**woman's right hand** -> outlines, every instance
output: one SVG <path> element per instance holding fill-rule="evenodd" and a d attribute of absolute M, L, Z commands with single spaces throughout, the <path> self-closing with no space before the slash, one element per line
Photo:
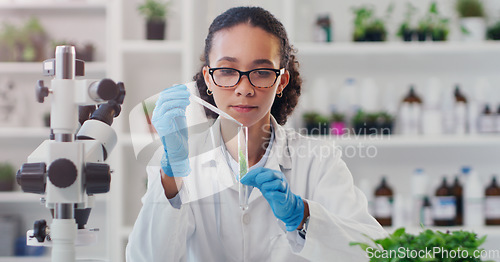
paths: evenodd
<path fill-rule="evenodd" d="M 162 91 L 154 109 L 152 117 L 152 123 L 160 137 L 165 151 L 161 163 L 162 169 L 165 174 L 170 177 L 186 177 L 190 172 L 188 156 L 188 133 L 186 119 L 186 108 L 190 103 L 189 99 L 190 93 L 185 85 L 175 85 Z"/>

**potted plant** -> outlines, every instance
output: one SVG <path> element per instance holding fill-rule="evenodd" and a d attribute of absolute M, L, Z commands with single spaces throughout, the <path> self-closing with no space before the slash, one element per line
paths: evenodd
<path fill-rule="evenodd" d="M 500 21 L 496 23 L 488 28 L 487 33 L 487 39 L 494 40 L 500 40 Z"/>
<path fill-rule="evenodd" d="M 342 135 L 345 133 L 346 127 L 345 122 L 345 118 L 344 114 L 335 112 L 334 114 L 333 112 L 330 118 L 330 134 L 335 135 Z"/>
<path fill-rule="evenodd" d="M 15 176 L 15 170 L 11 163 L 3 162 L 5 163 L 0 163 L 0 191 L 12 191 L 14 186 Z"/>
<path fill-rule="evenodd" d="M 22 38 L 20 31 L 16 26 L 6 22 L 4 22 L 3 27 L 2 41 L 3 41 L 6 50 L 8 50 L 7 54 L 3 54 L 6 56 L 6 61 L 13 62 L 19 62 L 23 61 L 23 53 L 25 42 Z"/>
<path fill-rule="evenodd" d="M 479 255 L 484 249 L 480 248 L 486 239 L 486 235 L 480 238 L 475 233 L 462 230 L 444 233 L 440 231 L 435 231 L 427 229 L 417 235 L 410 234 L 405 232 L 405 228 L 399 228 L 386 238 L 376 239 L 369 238 L 372 243 L 350 242 L 350 246 L 358 246 L 366 252 L 370 262 L 381 261 L 436 261 L 445 262 L 468 261 L 483 261 Z M 453 252 L 455 254 L 459 253 L 461 256 L 452 256 Z"/>
<path fill-rule="evenodd" d="M 354 25 L 353 37 L 353 41 L 358 42 L 366 41 L 365 40 L 366 28 L 369 20 L 373 15 L 373 8 L 370 6 L 362 6 L 358 8 L 352 8 L 353 13 L 355 14 Z"/>
<path fill-rule="evenodd" d="M 47 50 L 48 36 L 43 27 L 39 21 L 36 17 L 32 17 L 25 25 L 23 31 L 23 35 L 24 33 L 27 40 L 28 44 L 27 42 L 24 52 L 24 56 L 26 61 L 36 61 L 40 62 L 44 61 L 47 57 Z"/>
<path fill-rule="evenodd" d="M 392 134 L 393 127 L 394 123 L 394 117 L 388 113 L 386 112 L 379 112 L 376 119 L 377 133 L 380 134 L 384 135 L 388 135 Z"/>
<path fill-rule="evenodd" d="M 408 1 L 407 6 L 407 10 L 405 14 L 405 18 L 401 25 L 400 26 L 397 33 L 397 36 L 401 37 L 404 41 L 409 42 L 407 41 L 412 41 L 415 29 L 414 31 L 411 26 L 411 20 L 417 9 L 410 3 Z"/>
<path fill-rule="evenodd" d="M 379 113 L 367 113 L 365 119 L 364 134 L 369 135 L 373 134 L 377 134 L 378 130 L 377 122 L 378 114 Z"/>
<path fill-rule="evenodd" d="M 360 110 L 358 110 L 358 111 L 354 116 L 352 119 L 352 124 L 353 130 L 355 135 L 362 135 L 366 134 L 366 125 L 367 127 L 366 120 L 366 114 L 364 111 Z"/>
<path fill-rule="evenodd" d="M 484 40 L 486 35 L 486 31 L 485 14 L 483 4 L 481 0 L 457 0 L 456 5 L 456 9 L 460 18 L 460 23 L 462 34 L 462 40 L 475 42 Z"/>
<path fill-rule="evenodd" d="M 76 52 L 77 58 L 82 60 L 86 62 L 90 62 L 94 61 L 94 56 L 95 48 L 94 44 L 90 43 L 86 43 L 86 44 L 76 48 Z"/>
<path fill-rule="evenodd" d="M 327 117 L 320 115 L 316 118 L 316 124 L 318 127 L 318 134 L 321 135 L 325 135 L 329 134 L 329 121 Z"/>
<path fill-rule="evenodd" d="M 433 1 L 430 6 L 429 11 L 431 26 L 430 28 L 431 38 L 434 41 L 443 41 L 447 40 L 448 35 L 449 31 L 449 19 L 441 16 L 439 12 L 437 6 L 437 2 Z"/>
<path fill-rule="evenodd" d="M 352 10 L 355 15 L 354 24 L 353 41 L 359 42 L 364 41 L 385 41 L 387 32 L 385 24 L 387 19 L 392 15 L 393 5 L 391 4 L 386 11 L 386 14 L 384 18 L 374 17 L 374 11 L 372 6 L 365 5 L 358 8 L 353 8 Z"/>
<path fill-rule="evenodd" d="M 448 37 L 449 31 L 449 19 L 445 18 L 440 18 L 433 26 L 432 28 L 431 35 L 433 41 L 446 41 Z"/>
<path fill-rule="evenodd" d="M 386 39 L 386 35 L 387 31 L 383 20 L 379 18 L 377 18 L 372 21 L 366 26 L 365 39 L 366 41 L 377 42 L 385 41 Z"/>
<path fill-rule="evenodd" d="M 417 31 L 417 36 L 419 41 L 425 41 L 431 39 L 434 41 L 442 41 L 446 40 L 449 32 L 449 19 L 441 16 L 437 8 L 437 3 L 435 1 L 431 2 L 431 3 L 427 12 L 419 21 Z"/>
<path fill-rule="evenodd" d="M 146 36 L 148 40 L 161 40 L 165 39 L 166 18 L 167 12 L 168 3 L 165 3 L 160 0 L 145 0 L 145 2 L 138 6 L 138 10 L 146 19 Z"/>
<path fill-rule="evenodd" d="M 328 134 L 328 126 L 329 122 L 327 118 L 316 112 L 311 111 L 303 114 L 303 118 L 307 132 L 307 134 L 312 135 L 321 135 Z"/>
<path fill-rule="evenodd" d="M 431 21 L 431 17 L 428 15 L 426 15 L 419 20 L 416 32 L 418 41 L 426 41 L 428 37 L 430 37 L 432 25 Z"/>
<path fill-rule="evenodd" d="M 307 133 L 308 134 L 312 134 L 315 128 L 317 123 L 316 120 L 319 115 L 317 112 L 316 112 L 310 111 L 312 112 L 307 112 L 302 115 L 304 123 Z"/>

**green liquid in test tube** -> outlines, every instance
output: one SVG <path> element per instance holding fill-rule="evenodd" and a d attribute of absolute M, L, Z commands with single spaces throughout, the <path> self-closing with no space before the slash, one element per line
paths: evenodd
<path fill-rule="evenodd" d="M 248 170 L 248 152 L 247 148 L 248 140 L 248 127 L 244 126 L 238 126 L 238 146 L 239 158 L 238 156 L 239 164 L 239 181 L 245 175 L 247 174 Z M 248 202 L 250 193 L 249 186 L 245 185 L 240 182 L 239 185 L 239 204 L 242 211 L 248 209 Z"/>

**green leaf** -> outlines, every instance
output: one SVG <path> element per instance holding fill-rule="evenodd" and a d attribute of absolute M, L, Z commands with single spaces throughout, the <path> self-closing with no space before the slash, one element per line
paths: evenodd
<path fill-rule="evenodd" d="M 399 228 L 392 234 L 392 237 L 398 237 L 398 238 L 404 235 L 405 233 L 405 228 L 403 227 Z"/>

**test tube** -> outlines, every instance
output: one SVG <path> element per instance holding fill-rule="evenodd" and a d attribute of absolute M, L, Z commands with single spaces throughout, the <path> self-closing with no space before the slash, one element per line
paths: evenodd
<path fill-rule="evenodd" d="M 248 170 L 248 150 L 247 146 L 248 142 L 248 127 L 240 125 L 238 128 L 238 147 L 239 177 L 238 175 L 239 181 L 245 175 L 247 174 Z M 248 202 L 250 193 L 249 186 L 245 185 L 240 182 L 239 185 L 239 204 L 242 211 L 248 209 Z"/>

